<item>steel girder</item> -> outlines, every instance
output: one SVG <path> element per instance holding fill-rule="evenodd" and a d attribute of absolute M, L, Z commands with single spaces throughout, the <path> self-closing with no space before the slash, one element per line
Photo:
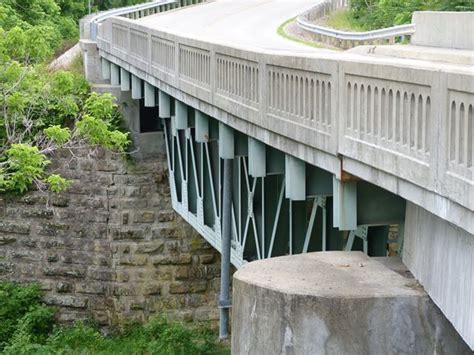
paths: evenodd
<path fill-rule="evenodd" d="M 285 197 L 285 170 L 254 178 L 249 171 L 249 157 L 243 148 L 243 153 L 234 157 L 234 167 L 232 217 L 232 242 L 231 261 L 237 268 L 249 261 L 290 254 L 326 249 L 326 196 L 307 196 L 304 201 L 294 201 Z M 222 178 L 222 164 L 219 155 L 219 145 L 228 143 L 221 141 L 217 130 L 212 128 L 217 124 L 216 120 L 208 118 L 210 127 L 207 139 L 196 139 L 196 127 L 193 127 L 193 122 L 197 123 L 197 114 L 193 111 L 188 117 L 189 124 L 179 124 L 177 128 L 176 116 L 164 120 L 164 129 L 168 162 L 170 185 L 173 208 L 205 238 L 212 246 L 221 252 Z"/>

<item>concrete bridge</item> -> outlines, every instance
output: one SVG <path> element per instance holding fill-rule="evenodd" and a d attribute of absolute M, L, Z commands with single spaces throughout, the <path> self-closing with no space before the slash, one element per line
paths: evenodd
<path fill-rule="evenodd" d="M 129 128 L 141 155 L 153 154 L 156 149 L 167 150 L 173 208 L 218 250 L 227 253 L 226 235 L 231 236 L 230 259 L 237 268 L 250 261 L 313 251 L 340 250 L 361 250 L 370 256 L 386 256 L 388 243 L 392 253 L 397 253 L 470 347 L 474 348 L 474 74 L 470 64 L 451 64 L 442 61 L 384 56 L 332 51 L 309 47 L 279 37 L 275 31 L 280 24 L 313 6 L 315 1 L 231 1 L 221 0 L 177 10 L 149 15 L 141 12 L 108 18 L 99 24 L 97 39 L 82 39 L 88 80 L 98 84 L 98 89 L 112 91 L 125 103 Z M 431 25 L 429 19 L 416 24 L 418 33 L 417 44 L 436 47 L 436 40 L 424 34 Z M 438 29 L 440 39 L 462 28 L 462 22 L 453 20 L 454 14 L 446 14 L 448 26 Z M 445 50 L 423 47 L 418 51 L 433 53 L 429 58 L 449 58 Z"/>

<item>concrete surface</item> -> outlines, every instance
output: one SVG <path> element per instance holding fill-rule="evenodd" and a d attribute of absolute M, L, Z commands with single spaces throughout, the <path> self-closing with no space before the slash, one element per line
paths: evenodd
<path fill-rule="evenodd" d="M 458 228 L 435 216 L 422 208 L 407 202 L 405 228 L 405 237 L 403 255 L 404 262 L 430 295 L 434 302 L 440 307 L 469 345 L 474 351 L 474 236 Z"/>
<path fill-rule="evenodd" d="M 423 290 L 414 280 L 405 278 L 376 261 L 359 252 L 320 252 L 268 259 L 247 264 L 234 274 L 233 295 L 232 354 L 239 354 L 436 354 L 471 354 L 470 350 L 460 337 Z"/>
<path fill-rule="evenodd" d="M 423 46 L 427 46 L 470 50 L 474 50 L 474 12 L 444 12 L 418 11 L 413 14 L 412 21 L 416 26 L 415 34 L 411 37 L 411 44 Z"/>
<path fill-rule="evenodd" d="M 370 45 L 358 46 L 349 50 L 347 52 L 373 56 L 374 56 L 422 60 L 436 62 L 440 62 L 463 65 L 474 65 L 474 51 L 470 50 L 457 50 L 424 46 L 404 45 L 395 44 L 397 45 Z"/>
<path fill-rule="evenodd" d="M 48 66 L 48 68 L 53 70 L 66 69 L 71 65 L 75 58 L 81 54 L 81 48 L 78 42 L 77 44 L 72 47 L 60 56 L 51 62 Z"/>
<path fill-rule="evenodd" d="M 396 194 L 467 231 L 468 235 L 474 234 L 474 187 L 470 143 L 474 142 L 471 130 L 458 127 L 467 127 L 474 98 L 473 66 L 413 59 L 343 53 L 304 47 L 276 36 L 276 27 L 287 18 L 306 7 L 307 1 L 228 1 L 222 0 L 136 21 L 120 18 L 108 19 L 101 27 L 98 42 L 99 54 L 104 58 L 184 103 L 255 139 L 339 176 L 342 168 L 347 172 Z M 456 291 L 448 289 L 445 296 L 457 299 Z M 326 90 L 315 90 L 315 85 L 326 84 Z M 273 16 L 273 8 L 279 8 L 278 15 Z M 472 330 L 473 318 L 467 321 Z"/>
<path fill-rule="evenodd" d="M 256 47 L 264 49 L 275 49 L 283 51 L 313 52 L 317 49 L 283 38 L 277 34 L 277 29 L 282 23 L 312 7 L 322 0 L 218 0 L 205 4 L 191 7 L 168 13 L 159 14 L 140 19 L 139 23 L 155 29 L 208 42 L 224 44 L 230 44 L 234 46 Z"/>

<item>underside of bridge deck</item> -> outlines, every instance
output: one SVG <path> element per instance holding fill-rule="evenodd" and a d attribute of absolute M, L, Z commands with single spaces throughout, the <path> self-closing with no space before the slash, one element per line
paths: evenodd
<path fill-rule="evenodd" d="M 154 130 L 163 134 L 168 161 L 173 208 L 220 252 L 222 243 L 223 159 L 232 159 L 233 170 L 233 196 L 231 216 L 232 246 L 231 261 L 237 268 L 249 261 L 313 251 L 338 250 L 362 250 L 370 256 L 384 256 L 397 254 L 401 250 L 406 200 L 379 187 L 345 173 L 338 179 L 331 173 L 319 167 L 305 162 L 235 130 L 145 82 L 112 64 L 110 71 L 112 85 L 121 85 L 122 90 L 131 92 L 131 98 L 138 101 L 139 108 L 129 124 L 135 137 L 149 133 Z M 103 75 L 108 76 L 108 68 Z M 146 151 L 147 147 L 139 147 Z"/>

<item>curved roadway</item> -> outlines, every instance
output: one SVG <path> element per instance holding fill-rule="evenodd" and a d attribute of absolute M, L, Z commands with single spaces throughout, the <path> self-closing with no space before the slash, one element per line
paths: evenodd
<path fill-rule="evenodd" d="M 323 0 L 217 0 L 212 2 L 189 7 L 175 11 L 149 16 L 138 21 L 142 24 L 166 32 L 182 36 L 194 38 L 203 41 L 242 47 L 252 47 L 261 49 L 296 52 L 313 52 L 322 50 L 286 39 L 277 34 L 277 29 L 283 22 L 296 16 Z"/>

